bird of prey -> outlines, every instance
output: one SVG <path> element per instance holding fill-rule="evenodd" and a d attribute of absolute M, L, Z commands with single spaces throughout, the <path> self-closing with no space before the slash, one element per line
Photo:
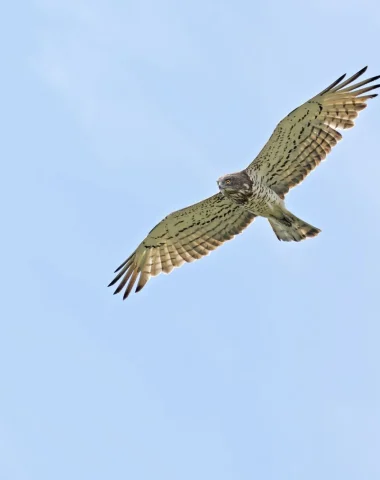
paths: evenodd
<path fill-rule="evenodd" d="M 294 110 L 279 123 L 267 143 L 248 167 L 240 172 L 224 175 L 217 180 L 219 192 L 203 201 L 171 213 L 155 226 L 132 254 L 116 269 L 117 275 L 109 286 L 120 281 L 114 293 L 119 293 L 125 288 L 123 299 L 127 298 L 137 280 L 136 292 L 140 291 L 152 276 L 171 272 L 174 267 L 199 259 L 243 231 L 258 215 L 267 218 L 278 239 L 284 241 L 298 241 L 318 235 L 320 230 L 297 217 L 286 208 L 284 199 L 289 190 L 301 182 L 326 156 L 343 136 L 336 130 L 351 128 L 358 113 L 366 107 L 366 102 L 378 94 L 367 94 L 380 86 L 371 82 L 379 79 L 380 75 L 354 83 L 365 71 L 366 67 L 347 79 L 343 75 L 318 94 Z"/>

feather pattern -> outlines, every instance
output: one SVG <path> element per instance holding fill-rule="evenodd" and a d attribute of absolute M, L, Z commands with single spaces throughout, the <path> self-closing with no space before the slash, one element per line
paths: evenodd
<path fill-rule="evenodd" d="M 163 272 L 168 274 L 174 267 L 178 267 L 186 262 L 191 262 L 209 254 L 213 250 L 243 231 L 254 219 L 254 215 L 231 201 L 222 194 L 219 193 L 198 203 L 170 214 L 155 227 L 151 231 L 145 239 L 131 256 L 115 271 L 117 275 L 109 285 L 113 285 L 121 280 L 114 294 L 121 292 L 125 288 L 123 299 L 127 298 L 138 278 L 136 292 L 140 291 L 146 284 L 151 276 L 155 276 Z"/>
<path fill-rule="evenodd" d="M 265 184 L 271 188 L 282 198 L 293 187 L 300 183 L 327 155 L 343 136 L 334 129 L 346 129 L 354 126 L 354 120 L 360 111 L 367 107 L 366 101 L 377 96 L 378 94 L 362 95 L 379 87 L 380 84 L 370 85 L 364 88 L 359 88 L 371 83 L 380 78 L 380 76 L 375 76 L 358 83 L 352 83 L 366 71 L 366 67 L 344 81 L 345 75 L 340 77 L 327 88 L 293 111 L 279 123 L 267 143 L 255 159 L 246 169 L 247 173 L 251 176 L 258 175 Z"/>

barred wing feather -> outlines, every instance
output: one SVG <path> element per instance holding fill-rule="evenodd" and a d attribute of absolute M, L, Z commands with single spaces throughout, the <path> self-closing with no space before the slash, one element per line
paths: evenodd
<path fill-rule="evenodd" d="M 136 292 L 140 291 L 146 284 L 150 278 L 163 272 L 170 273 L 174 267 L 178 267 L 187 262 L 191 262 L 209 254 L 213 250 L 240 233 L 254 220 L 255 216 L 219 193 L 198 203 L 170 214 L 155 227 L 151 231 L 135 251 L 115 272 L 119 272 L 109 286 L 121 281 L 114 293 L 119 293 L 125 288 L 123 299 L 127 298 L 137 280 Z"/>
<path fill-rule="evenodd" d="M 253 162 L 246 169 L 249 174 L 258 173 L 266 184 L 274 190 L 283 198 L 289 189 L 297 185 L 322 161 L 343 136 L 335 129 L 346 129 L 354 126 L 354 120 L 360 111 L 367 107 L 366 101 L 377 96 L 377 94 L 366 94 L 380 86 L 380 84 L 368 85 L 380 78 L 380 75 L 357 83 L 352 83 L 365 72 L 367 66 L 343 82 L 345 74 L 317 95 L 293 111 L 278 124 L 269 140 Z"/>

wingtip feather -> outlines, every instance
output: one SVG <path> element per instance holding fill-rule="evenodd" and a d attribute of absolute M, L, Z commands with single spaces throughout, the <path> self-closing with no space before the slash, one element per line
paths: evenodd
<path fill-rule="evenodd" d="M 323 95 L 325 94 L 331 90 L 335 87 L 346 77 L 346 73 L 342 75 L 336 80 L 322 91 L 317 95 Z"/>

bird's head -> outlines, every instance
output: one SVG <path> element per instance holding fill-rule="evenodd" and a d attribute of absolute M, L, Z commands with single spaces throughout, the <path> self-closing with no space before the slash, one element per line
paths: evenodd
<path fill-rule="evenodd" d="M 252 188 L 252 181 L 246 172 L 242 171 L 237 173 L 229 174 L 223 176 L 218 179 L 217 182 L 220 191 L 225 195 L 240 203 L 242 199 L 246 198 L 251 194 Z"/>

